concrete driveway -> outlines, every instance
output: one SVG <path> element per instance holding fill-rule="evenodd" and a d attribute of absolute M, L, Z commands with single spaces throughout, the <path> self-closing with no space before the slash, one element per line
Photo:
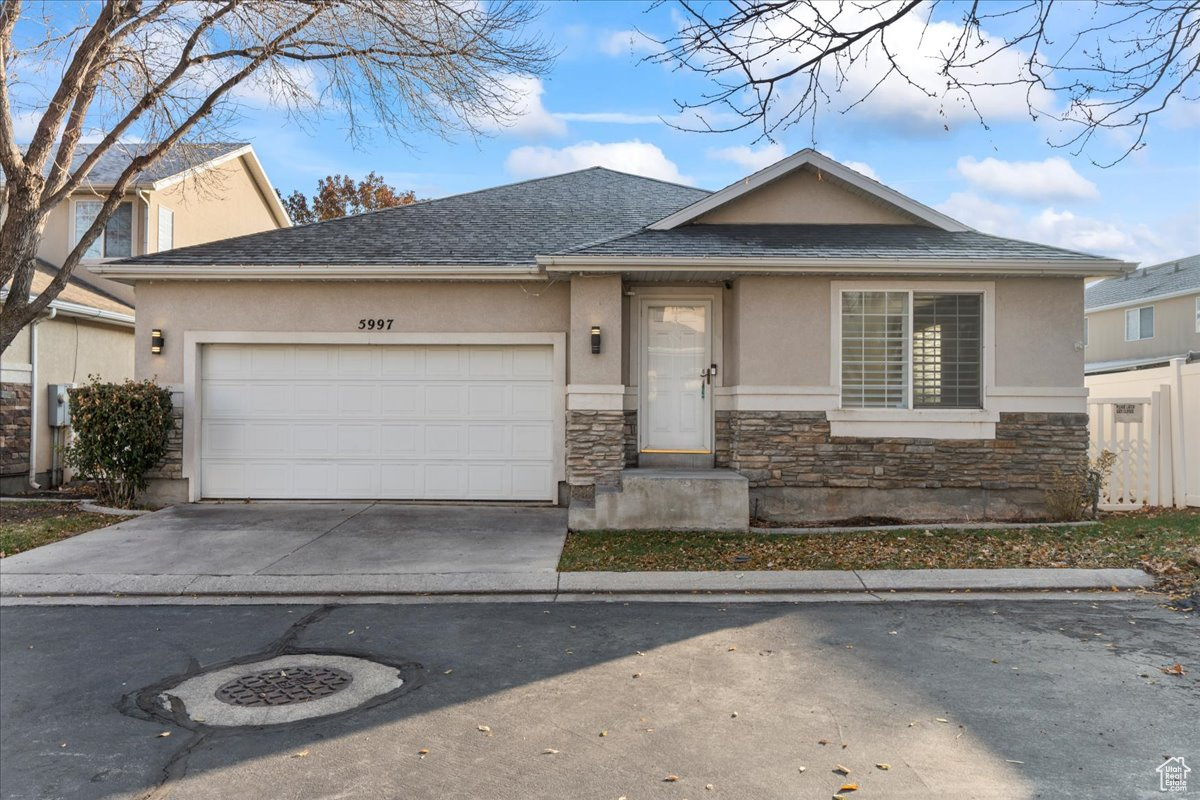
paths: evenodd
<path fill-rule="evenodd" d="M 197 504 L 177 506 L 4 559 L 0 564 L 7 594 L 14 590 L 39 591 L 185 593 L 189 591 L 327 591 L 344 592 L 394 590 L 420 591 L 421 582 L 433 576 L 450 576 L 467 590 L 486 576 L 488 585 L 510 581 L 530 592 L 529 582 L 554 587 L 556 566 L 567 533 L 565 508 L 494 505 L 420 505 L 364 502 L 330 503 Z"/>

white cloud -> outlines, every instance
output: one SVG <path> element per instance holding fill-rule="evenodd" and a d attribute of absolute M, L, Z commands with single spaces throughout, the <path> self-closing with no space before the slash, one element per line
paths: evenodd
<path fill-rule="evenodd" d="M 649 55 L 657 52 L 662 48 L 659 44 L 641 32 L 631 29 L 612 32 L 602 36 L 599 47 L 601 51 L 610 56 L 635 55 Z"/>
<path fill-rule="evenodd" d="M 559 136 L 567 134 L 567 126 L 564 121 L 548 111 L 542 104 L 542 96 L 545 90 L 541 80 L 533 76 L 510 76 L 503 80 L 510 94 L 510 101 L 500 122 L 487 118 L 474 120 L 482 129 L 494 132 L 510 133 L 530 137 L 545 135 Z"/>
<path fill-rule="evenodd" d="M 866 177 L 881 182 L 879 176 L 869 164 L 859 161 L 840 161 L 831 151 L 821 150 L 819 152 Z"/>
<path fill-rule="evenodd" d="M 1001 195 L 1027 200 L 1097 199 L 1100 193 L 1095 184 L 1080 175 L 1069 162 L 1060 157 L 1051 157 L 1039 162 L 1033 161 L 1005 161 L 989 157 L 980 162 L 969 156 L 958 159 L 957 171 L 970 182 L 973 189 L 989 194 Z"/>
<path fill-rule="evenodd" d="M 1200 251 L 1200 231 L 1189 225 L 1186 235 L 1180 236 L 1178 220 L 1167 219 L 1153 227 L 1147 224 L 1130 222 L 1125 218 L 1109 220 L 1079 215 L 1071 211 L 1047 207 L 1029 216 L 1017 207 L 994 202 L 969 192 L 951 194 L 946 202 L 938 205 L 937 209 L 969 225 L 987 233 L 1145 264 L 1152 264 Z M 1187 210 L 1187 215 L 1194 219 L 1200 208 Z"/>
<path fill-rule="evenodd" d="M 586 141 L 560 148 L 541 146 L 525 146 L 513 150 L 506 159 L 505 165 L 508 172 L 516 177 L 527 178 L 547 176 L 595 166 L 601 166 L 621 171 L 678 183 L 692 184 L 692 179 L 681 174 L 676 164 L 667 158 L 656 145 L 636 140 L 607 143 Z"/>
<path fill-rule="evenodd" d="M 660 124 L 662 120 L 661 116 L 650 114 L 637 114 L 622 112 L 557 112 L 553 115 L 558 119 L 568 122 L 600 123 L 633 125 L 644 124 Z"/>
<path fill-rule="evenodd" d="M 708 150 L 709 158 L 731 162 L 738 165 L 749 172 L 756 172 L 781 160 L 789 155 L 788 151 L 780 143 L 772 143 L 756 149 L 746 146 L 734 146 Z"/>

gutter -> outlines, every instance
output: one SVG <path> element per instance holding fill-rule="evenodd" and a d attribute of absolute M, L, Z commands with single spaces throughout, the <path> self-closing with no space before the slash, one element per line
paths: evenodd
<path fill-rule="evenodd" d="M 536 266 L 481 268 L 474 266 L 456 266 L 424 265 L 397 267 L 392 266 L 288 265 L 238 266 L 213 265 L 207 266 L 184 266 L 154 265 L 138 266 L 107 264 L 89 267 L 90 271 L 121 282 L 133 282 L 139 280 L 346 280 L 448 280 L 490 281 L 544 279 L 548 276 Z"/>
<path fill-rule="evenodd" d="M 1200 285 L 1192 288 L 1154 295 L 1147 295 L 1141 298 L 1085 308 L 1085 313 L 1089 314 L 1131 307 L 1151 305 L 1157 302 L 1200 294 Z"/>
<path fill-rule="evenodd" d="M 678 269 L 693 272 L 705 272 L 750 274 L 845 273 L 876 274 L 884 273 L 958 275 L 983 274 L 1083 277 L 1126 274 L 1137 268 L 1135 263 L 1103 259 L 1076 264 L 1045 260 L 1034 260 L 1011 262 L 932 259 L 927 258 L 898 260 L 878 258 L 809 258 L 803 257 L 758 259 L 739 257 L 687 257 L 673 256 L 647 257 L 553 255 L 537 257 L 536 262 L 550 273 L 575 272 L 616 273 Z"/>
<path fill-rule="evenodd" d="M 48 307 L 52 314 L 45 319 L 51 319 L 59 313 L 65 316 L 88 319 L 93 319 L 119 326 L 133 328 L 135 324 L 135 315 L 109 311 L 85 305 L 59 300 L 53 300 Z M 6 298 L 8 292 L 0 293 L 0 303 Z M 34 325 L 39 320 L 35 320 Z"/>

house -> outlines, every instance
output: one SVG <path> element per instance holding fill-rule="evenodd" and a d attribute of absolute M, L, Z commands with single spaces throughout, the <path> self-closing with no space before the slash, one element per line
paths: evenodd
<path fill-rule="evenodd" d="M 180 145 L 135 178 L 126 197 L 46 315 L 24 329 L 0 357 L 0 492 L 20 492 L 32 483 L 42 486 L 57 484 L 54 443 L 63 435 L 50 425 L 47 386 L 85 382 L 90 374 L 119 382 L 134 376 L 134 287 L 93 274 L 89 268 L 126 257 L 140 256 L 229 237 L 290 226 L 290 221 L 250 145 L 241 143 Z M 38 262 L 32 289 L 35 294 L 45 288 L 98 211 L 107 192 L 142 146 L 125 144 L 106 151 L 89 173 L 88 183 L 48 215 L 37 253 Z M 92 152 L 90 145 L 80 145 L 74 158 L 77 165 Z"/>
<path fill-rule="evenodd" d="M 338 498 L 541 501 L 568 504 L 573 527 L 746 527 L 749 517 L 784 522 L 875 516 L 917 519 L 1012 518 L 1042 515 L 1045 487 L 1087 451 L 1082 329 L 1084 279 L 1125 273 L 1132 264 L 982 234 L 811 150 L 803 150 L 716 193 L 598 167 L 361 215 L 104 264 L 103 276 L 137 285 L 136 373 L 172 384 L 180 395 L 183 435 L 151 488 L 157 503 L 223 498 Z M 163 333 L 161 353 L 151 352 L 151 330 Z"/>
<path fill-rule="evenodd" d="M 1176 358 L 1187 358 L 1191 352 L 1200 353 L 1200 254 L 1143 268 L 1127 275 L 1107 279 L 1088 286 L 1085 292 L 1085 372 L 1090 375 L 1161 366 Z"/>

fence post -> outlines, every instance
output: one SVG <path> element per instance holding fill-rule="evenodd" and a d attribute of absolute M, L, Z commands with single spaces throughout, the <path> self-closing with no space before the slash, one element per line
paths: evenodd
<path fill-rule="evenodd" d="M 1169 373 L 1171 401 L 1171 441 L 1174 506 L 1178 508 L 1186 508 L 1187 478 L 1187 455 L 1185 446 L 1184 413 L 1182 370 L 1185 359 L 1181 358 L 1170 359 Z"/>

